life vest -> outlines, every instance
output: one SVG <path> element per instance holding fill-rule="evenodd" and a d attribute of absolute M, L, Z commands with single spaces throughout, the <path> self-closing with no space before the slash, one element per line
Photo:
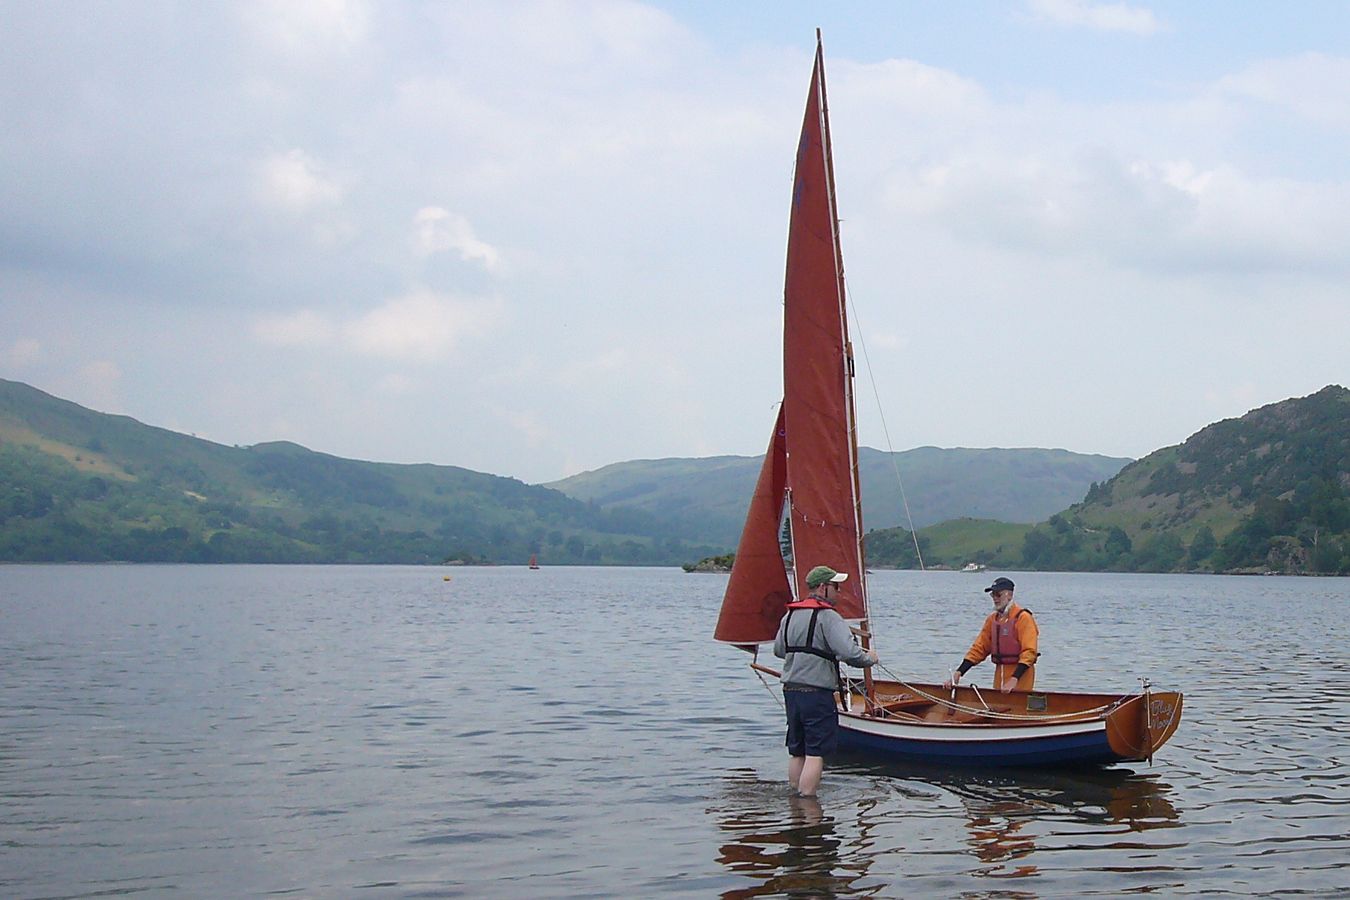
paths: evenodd
<path fill-rule="evenodd" d="M 1019 609 L 1016 615 L 1000 622 L 997 615 L 991 617 L 991 658 L 994 663 L 1000 665 L 1013 665 L 1017 663 L 1022 650 L 1015 623 L 1022 615 L 1031 612 L 1026 609 Z"/>
<path fill-rule="evenodd" d="M 788 614 L 788 625 L 784 629 L 785 640 L 789 631 L 792 612 L 803 609 L 812 609 L 804 645 L 787 644 L 785 651 L 791 653 L 798 652 L 811 654 L 835 663 L 839 660 L 834 654 L 814 646 L 814 635 L 820 611 L 824 609 L 832 609 L 833 605 L 814 597 L 807 598 L 787 604 Z"/>

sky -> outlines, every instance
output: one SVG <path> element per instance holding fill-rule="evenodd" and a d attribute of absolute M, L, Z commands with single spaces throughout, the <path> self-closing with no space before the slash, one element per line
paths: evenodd
<path fill-rule="evenodd" d="M 304 0 L 233 2 L 0 2 L 0 374 L 89 407 L 234 446 L 282 439 L 347 458 L 452 465 L 541 483 L 628 459 L 763 453 L 781 394 L 781 298 L 792 167 L 818 27 L 823 31 L 843 250 L 859 370 L 860 443 L 874 447 L 1048 447 L 1134 458 L 1182 441 L 1209 423 L 1350 379 L 1350 6 L 1347 2 L 795 2 L 383 2 Z"/>

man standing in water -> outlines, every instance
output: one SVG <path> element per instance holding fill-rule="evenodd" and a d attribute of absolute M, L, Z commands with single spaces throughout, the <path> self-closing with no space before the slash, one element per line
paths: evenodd
<path fill-rule="evenodd" d="M 1013 601 L 1014 583 L 1006 577 L 999 577 L 984 591 L 990 594 L 994 609 L 985 622 L 975 640 L 961 661 L 957 670 L 943 685 L 949 691 L 970 668 L 991 656 L 995 664 L 994 687 L 1005 694 L 1015 689 L 1026 691 L 1032 690 L 1035 676 L 1034 666 L 1038 656 L 1038 628 L 1030 611 L 1022 608 Z"/>
<path fill-rule="evenodd" d="M 839 661 L 858 667 L 870 667 L 879 660 L 875 649 L 864 650 L 854 641 L 851 629 L 834 607 L 839 585 L 849 576 L 822 565 L 812 569 L 807 576 L 808 597 L 790 604 L 778 630 L 774 645 L 774 655 L 785 660 L 781 677 L 787 718 L 786 744 L 790 755 L 788 779 L 791 786 L 800 796 L 811 797 L 815 795 L 823 770 L 823 757 L 837 750 L 838 716 L 834 692 L 843 688 L 838 666 Z"/>

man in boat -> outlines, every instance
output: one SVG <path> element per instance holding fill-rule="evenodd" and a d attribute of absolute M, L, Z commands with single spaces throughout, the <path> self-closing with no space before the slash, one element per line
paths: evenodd
<path fill-rule="evenodd" d="M 823 770 L 823 757 L 836 751 L 838 736 L 838 714 L 834 692 L 844 689 L 838 666 L 841 661 L 856 667 L 870 667 L 879 660 L 875 650 L 861 648 L 854 639 L 851 628 L 834 607 L 840 585 L 849 576 L 822 564 L 810 570 L 806 578 L 809 597 L 789 604 L 778 630 L 774 645 L 774 655 L 785 660 L 781 676 L 787 720 L 786 744 L 790 755 L 788 778 L 791 787 L 802 796 L 810 797 L 815 795 Z"/>
<path fill-rule="evenodd" d="M 1016 689 L 1026 691 L 1032 690 L 1035 676 L 1034 665 L 1039 655 L 1038 648 L 1039 631 L 1031 611 L 1022 608 L 1013 601 L 1014 582 L 1005 577 L 999 577 L 984 591 L 990 594 L 994 608 L 956 670 L 943 686 L 949 691 L 971 667 L 991 656 L 995 664 L 994 687 L 1005 694 Z"/>

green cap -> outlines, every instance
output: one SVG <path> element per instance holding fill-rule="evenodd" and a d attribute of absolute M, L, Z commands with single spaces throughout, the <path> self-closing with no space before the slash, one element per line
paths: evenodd
<path fill-rule="evenodd" d="M 839 573 L 827 566 L 814 567 L 807 575 L 806 582 L 808 588 L 815 588 L 828 582 L 841 583 L 849 577 L 846 573 Z"/>

